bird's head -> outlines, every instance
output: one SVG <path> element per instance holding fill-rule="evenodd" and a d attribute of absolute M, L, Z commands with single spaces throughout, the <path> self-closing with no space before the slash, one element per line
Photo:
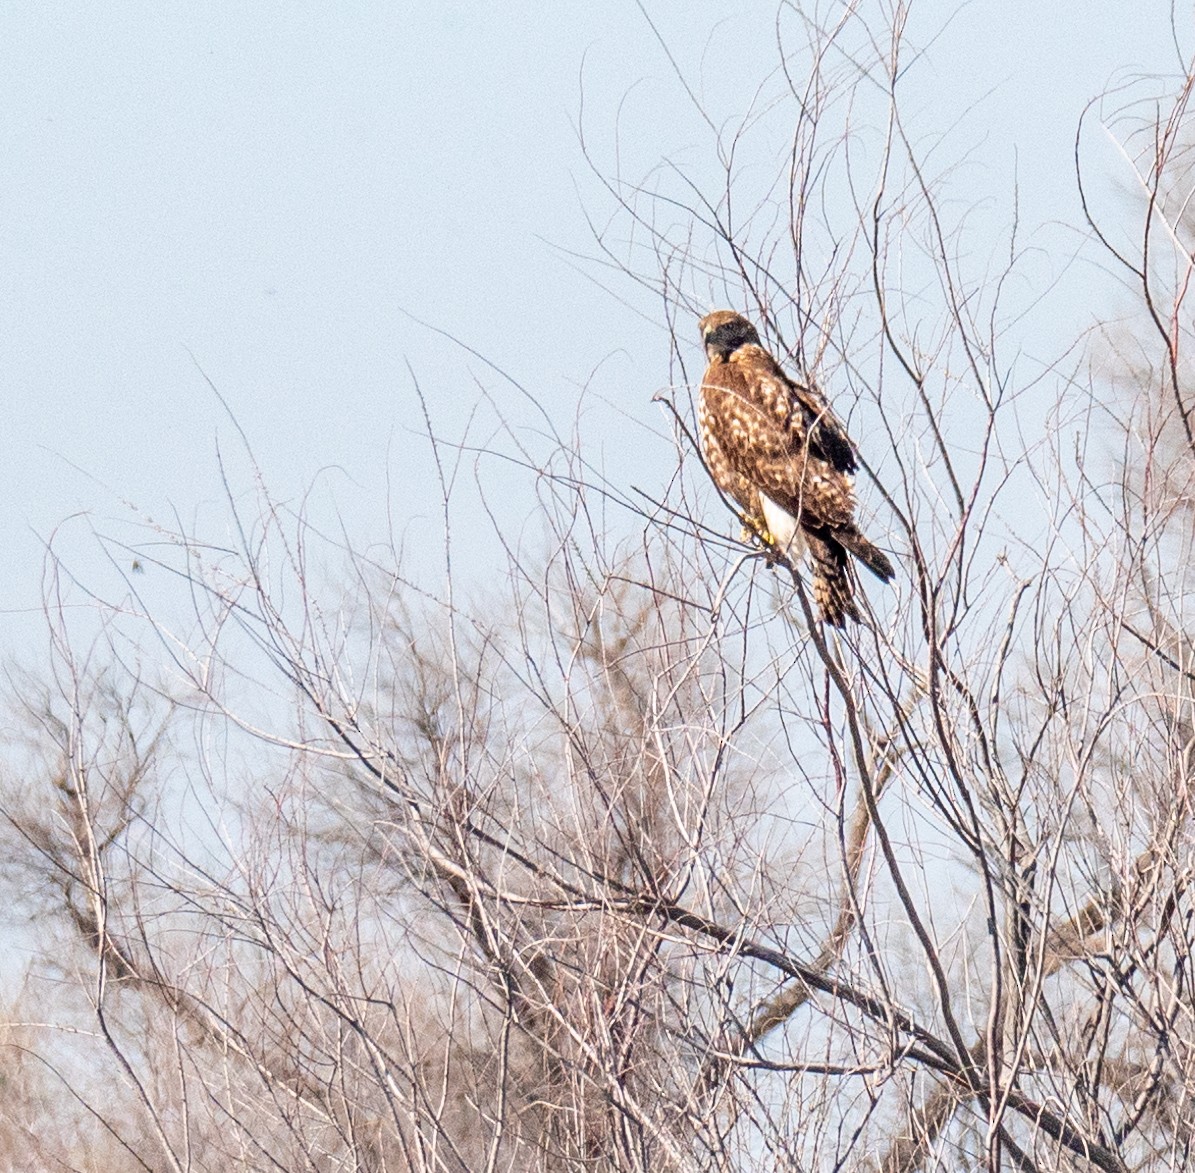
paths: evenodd
<path fill-rule="evenodd" d="M 699 323 L 707 356 L 712 361 L 716 358 L 725 359 L 738 348 L 745 345 L 760 345 L 760 340 L 756 330 L 747 319 L 734 311 L 718 310 L 703 317 Z"/>

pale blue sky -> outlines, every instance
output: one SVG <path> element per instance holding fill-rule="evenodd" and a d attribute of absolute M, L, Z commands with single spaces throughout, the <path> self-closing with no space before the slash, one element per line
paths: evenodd
<path fill-rule="evenodd" d="M 610 205 L 584 163 L 576 132 L 584 77 L 586 134 L 600 162 L 613 168 L 616 126 L 624 174 L 643 174 L 661 158 L 684 159 L 698 173 L 710 165 L 708 135 L 634 0 L 593 4 L 502 2 L 167 4 L 119 0 L 115 4 L 15 3 L 0 8 L 0 361 L 6 406 L 0 437 L 1 654 L 34 638 L 45 538 L 62 518 L 84 509 L 101 531 L 121 522 L 127 499 L 149 516 L 218 517 L 216 446 L 235 448 L 233 431 L 194 362 L 220 387 L 277 493 L 294 497 L 331 465 L 324 482 L 358 542 L 385 541 L 388 505 L 399 526 L 418 525 L 435 503 L 419 492 L 427 461 L 412 435 L 411 363 L 439 427 L 452 435 L 479 394 L 475 376 L 518 416 L 518 398 L 483 365 L 411 319 L 410 313 L 454 334 L 517 377 L 567 431 L 582 384 L 609 408 L 594 421 L 594 455 L 614 480 L 642 478 L 658 451 L 662 477 L 672 461 L 655 395 L 671 377 L 660 306 L 630 282 L 568 261 L 564 253 L 593 251 L 584 212 L 604 221 Z M 930 47 L 910 73 L 910 115 L 927 142 L 947 133 L 940 162 L 970 151 L 950 196 L 989 208 L 975 221 L 979 253 L 984 226 L 1006 222 L 1016 161 L 1023 228 L 1036 231 L 1056 272 L 1077 238 L 1051 222 L 1078 223 L 1070 147 L 1082 104 L 1118 79 L 1177 70 L 1167 2 L 978 0 L 966 6 L 914 0 L 909 39 Z M 717 118 L 740 114 L 775 68 L 775 3 L 643 2 L 660 33 Z M 84 578 L 103 569 L 78 521 L 65 530 L 62 549 Z M 1083 316 L 1081 291 L 1055 311 Z"/>

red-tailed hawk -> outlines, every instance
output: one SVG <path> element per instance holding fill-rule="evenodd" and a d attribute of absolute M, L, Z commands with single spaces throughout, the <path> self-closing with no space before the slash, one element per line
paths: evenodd
<path fill-rule="evenodd" d="M 702 318 L 700 326 L 709 364 L 702 381 L 699 411 L 700 436 L 706 464 L 717 487 L 740 504 L 745 529 L 794 563 L 807 548 L 813 564 L 813 596 L 825 621 L 840 628 L 848 617 L 859 621 L 848 551 L 886 583 L 895 573 L 887 556 L 861 534 L 854 521 L 854 474 L 857 466 L 856 447 L 817 389 L 791 380 L 761 344 L 755 328 L 740 314 L 722 309 Z"/>

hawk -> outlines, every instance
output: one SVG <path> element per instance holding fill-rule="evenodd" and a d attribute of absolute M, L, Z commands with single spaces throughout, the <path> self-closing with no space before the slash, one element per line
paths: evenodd
<path fill-rule="evenodd" d="M 741 506 L 744 531 L 793 563 L 807 549 L 813 565 L 813 596 L 826 623 L 843 628 L 846 617 L 859 621 L 848 551 L 885 582 L 892 580 L 895 571 L 888 557 L 862 534 L 855 524 L 854 473 L 857 467 L 856 447 L 816 387 L 791 380 L 761 343 L 753 325 L 734 311 L 718 310 L 701 319 L 700 327 L 709 364 L 700 386 L 699 425 L 704 458 L 715 485 Z"/>

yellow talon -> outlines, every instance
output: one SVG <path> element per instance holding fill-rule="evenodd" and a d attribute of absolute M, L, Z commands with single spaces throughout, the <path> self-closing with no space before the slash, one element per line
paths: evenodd
<path fill-rule="evenodd" d="M 741 520 L 743 524 L 740 536 L 740 541 L 753 544 L 758 543 L 766 547 L 775 547 L 776 543 L 775 539 L 768 529 L 765 522 L 758 518 L 747 514 L 741 514 Z"/>

